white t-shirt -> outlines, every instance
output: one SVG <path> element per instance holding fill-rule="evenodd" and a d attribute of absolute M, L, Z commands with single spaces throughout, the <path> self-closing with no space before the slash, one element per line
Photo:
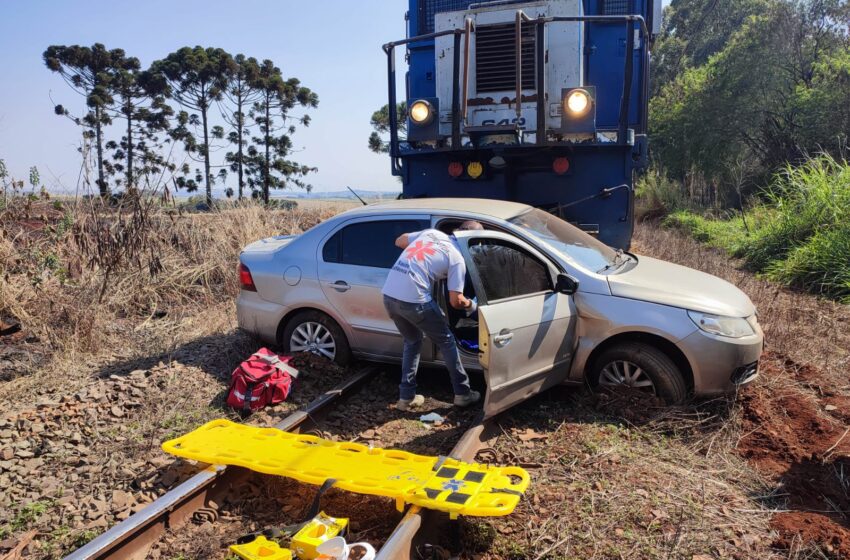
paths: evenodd
<path fill-rule="evenodd" d="M 438 280 L 446 279 L 449 291 L 463 292 L 466 272 L 465 262 L 453 238 L 438 230 L 427 229 L 422 231 L 408 234 L 409 245 L 401 254 L 387 276 L 382 293 L 395 299 L 411 303 L 426 303 L 432 299 L 431 290 L 433 283 Z"/>

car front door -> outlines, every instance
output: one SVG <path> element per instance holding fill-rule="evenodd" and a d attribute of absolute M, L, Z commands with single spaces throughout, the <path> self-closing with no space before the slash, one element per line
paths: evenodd
<path fill-rule="evenodd" d="M 319 246 L 317 258 L 318 262 L 318 276 L 324 295 L 342 319 L 350 325 L 353 337 L 352 348 L 355 352 L 370 355 L 377 358 L 402 356 L 402 340 L 394 324 L 385 312 L 381 291 L 388 273 L 402 251 L 393 244 L 399 235 L 428 228 L 430 223 L 429 216 L 389 216 L 355 218 L 346 222 L 328 235 Z"/>
<path fill-rule="evenodd" d="M 487 387 L 484 409 L 487 416 L 491 416 L 548 388 L 561 383 L 567 378 L 574 351 L 577 316 L 572 296 L 554 291 L 559 270 L 555 265 L 530 245 L 511 235 L 492 231 L 455 232 L 479 301 L 479 360 L 485 372 Z"/>

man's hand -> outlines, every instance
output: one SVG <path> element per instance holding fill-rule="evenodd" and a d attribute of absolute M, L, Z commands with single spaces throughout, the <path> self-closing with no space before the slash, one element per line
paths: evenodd
<path fill-rule="evenodd" d="M 449 295 L 450 304 L 453 308 L 461 310 L 468 309 L 472 306 L 472 301 L 464 296 L 461 292 L 451 291 L 450 290 Z"/>
<path fill-rule="evenodd" d="M 409 233 L 404 233 L 398 237 L 395 241 L 396 246 L 403 250 L 407 248 L 409 244 Z"/>

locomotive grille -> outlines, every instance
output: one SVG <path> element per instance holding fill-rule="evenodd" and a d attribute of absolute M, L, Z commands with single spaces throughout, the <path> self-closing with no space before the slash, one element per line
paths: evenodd
<path fill-rule="evenodd" d="M 603 0 L 603 7 L 604 15 L 625 15 L 631 13 L 631 0 Z"/>
<path fill-rule="evenodd" d="M 476 93 L 490 92 L 516 91 L 516 24 L 501 24 L 480 27 L 475 30 Z M 521 46 L 522 54 L 522 89 L 535 89 L 535 31 L 533 25 L 523 25 L 522 30 Z"/>
<path fill-rule="evenodd" d="M 434 14 L 453 11 L 466 10 L 472 3 L 481 3 L 481 0 L 421 0 L 419 6 L 419 15 L 418 34 L 427 34 L 435 31 L 434 18 Z M 510 4 L 524 2 L 528 0 L 514 0 L 505 2 L 503 4 Z"/>

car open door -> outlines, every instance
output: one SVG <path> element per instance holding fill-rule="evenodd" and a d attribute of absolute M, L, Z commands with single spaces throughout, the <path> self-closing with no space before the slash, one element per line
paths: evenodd
<path fill-rule="evenodd" d="M 479 338 L 479 360 L 485 372 L 487 388 L 484 410 L 486 416 L 492 416 L 548 388 L 561 383 L 567 378 L 575 347 L 576 312 L 572 296 L 555 290 L 560 272 L 553 263 L 533 247 L 511 235 L 492 231 L 457 231 L 456 235 L 478 298 Z"/>

